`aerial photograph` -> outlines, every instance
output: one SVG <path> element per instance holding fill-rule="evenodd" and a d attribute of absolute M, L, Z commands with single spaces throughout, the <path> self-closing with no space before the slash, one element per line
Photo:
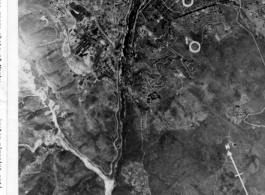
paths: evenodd
<path fill-rule="evenodd" d="M 18 73 L 19 79 L 18 114 L 19 140 L 18 173 L 19 195 L 265 195 L 265 0 L 18 0 L 18 48 L 19 58 Z"/>

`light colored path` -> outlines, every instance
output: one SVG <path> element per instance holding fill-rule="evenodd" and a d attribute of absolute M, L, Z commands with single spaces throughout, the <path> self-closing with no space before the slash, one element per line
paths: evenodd
<path fill-rule="evenodd" d="M 252 32 L 251 32 L 238 21 L 240 15 L 240 11 L 243 10 L 242 5 L 242 0 L 239 0 L 239 5 L 240 3 L 239 10 L 237 10 L 237 14 L 236 21 L 240 26 L 241 27 L 249 33 L 252 37 L 254 41 L 258 51 L 263 64 L 265 67 L 265 61 L 259 47 L 257 42 Z M 265 109 L 265 106 L 261 111 L 256 113 L 248 114 L 243 120 L 245 123 L 255 127 L 265 127 L 265 125 L 258 125 L 247 122 L 246 120 L 248 117 L 249 116 L 258 114 L 262 113 Z"/>
<path fill-rule="evenodd" d="M 49 100 L 49 104 L 48 105 L 50 109 L 50 113 L 52 114 L 52 121 L 54 122 L 55 126 L 58 130 L 58 131 L 57 135 L 54 135 L 51 139 L 47 141 L 47 143 L 42 140 L 37 140 L 34 145 L 34 148 L 31 148 L 29 145 L 25 144 L 19 144 L 20 147 L 25 147 L 29 149 L 33 154 L 37 148 L 43 143 L 47 145 L 51 145 L 56 143 L 56 144 L 60 146 L 65 150 L 69 151 L 83 162 L 87 169 L 91 170 L 92 171 L 98 175 L 104 182 L 105 186 L 105 195 L 111 195 L 113 190 L 115 186 L 115 180 L 107 176 L 106 175 L 100 167 L 93 164 L 91 160 L 87 157 L 79 152 L 76 148 L 72 147 L 70 143 L 66 140 L 63 134 L 57 121 L 56 110 L 60 108 L 51 100 Z M 44 104 L 46 104 L 45 101 Z"/>
<path fill-rule="evenodd" d="M 18 144 L 18 147 L 22 147 L 26 148 L 32 152 L 33 153 L 35 153 L 36 149 L 42 144 L 42 140 L 40 144 L 38 143 L 40 142 L 36 141 L 33 148 L 31 146 L 27 144 Z"/>
<path fill-rule="evenodd" d="M 241 0 L 239 0 L 240 5 L 239 10 L 238 12 L 237 10 L 237 16 L 236 21 L 240 26 L 241 27 L 249 33 L 252 37 L 254 41 L 256 46 L 259 53 L 264 66 L 265 66 L 265 61 L 259 47 L 257 42 L 253 34 L 254 33 L 252 33 L 241 24 L 238 20 L 240 13 L 240 12 L 242 9 L 242 4 Z"/>
<path fill-rule="evenodd" d="M 260 114 L 265 111 L 265 106 L 262 110 L 256 113 L 248 114 L 243 120 L 245 123 L 250 125 L 254 127 L 264 127 L 265 129 L 265 125 L 260 125 L 247 122 L 246 119 L 250 116 L 252 116 Z"/>
<path fill-rule="evenodd" d="M 100 168 L 92 164 L 88 158 L 70 146 L 70 145 L 64 138 L 58 137 L 58 145 L 62 146 L 64 149 L 69 151 L 81 160 L 88 169 L 93 171 L 94 172 L 104 181 L 105 187 L 105 195 L 111 195 L 113 190 L 115 186 L 115 180 L 108 177 L 104 174 Z"/>

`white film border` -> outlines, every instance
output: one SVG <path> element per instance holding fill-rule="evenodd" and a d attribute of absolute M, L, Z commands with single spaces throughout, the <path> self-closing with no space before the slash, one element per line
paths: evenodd
<path fill-rule="evenodd" d="M 8 104 L 7 105 L 7 138 L 6 169 L 7 169 L 5 182 L 6 188 L 6 195 L 18 195 L 18 181 L 19 183 L 18 176 L 18 116 L 18 57 L 18 0 L 0 0 L 6 2 L 7 6 L 7 19 L 8 17 L 7 27 L 8 31 L 7 32 L 7 51 L 6 49 L 8 55 L 7 59 L 8 65 L 7 69 L 8 71 L 7 76 L 8 90 L 7 88 L 8 93 L 7 100 Z M 6 11 L 6 9 L 3 10 Z"/>
<path fill-rule="evenodd" d="M 7 0 L 1 0 L 0 3 L 0 194 L 3 195 L 7 194 L 7 85 L 7 79 L 8 81 L 7 70 L 8 66 L 7 65 Z"/>

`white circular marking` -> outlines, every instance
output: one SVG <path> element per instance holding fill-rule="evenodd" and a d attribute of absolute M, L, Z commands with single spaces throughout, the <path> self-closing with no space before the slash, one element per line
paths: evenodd
<path fill-rule="evenodd" d="M 189 45 L 189 48 L 190 52 L 194 53 L 198 53 L 200 51 L 201 47 L 200 43 L 196 41 L 191 41 Z M 196 49 L 192 48 L 192 44 L 197 44 L 198 48 Z"/>
<path fill-rule="evenodd" d="M 194 1 L 195 0 L 190 0 L 192 1 L 188 4 L 185 3 L 185 0 L 182 0 L 182 3 L 184 7 L 191 7 L 193 5 Z"/>

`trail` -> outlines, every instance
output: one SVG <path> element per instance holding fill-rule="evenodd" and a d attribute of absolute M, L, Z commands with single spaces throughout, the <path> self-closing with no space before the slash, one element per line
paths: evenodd
<path fill-rule="evenodd" d="M 242 9 L 242 3 L 241 1 L 243 0 L 239 0 L 240 5 L 239 10 L 239 12 L 237 9 L 237 14 L 236 21 L 239 25 L 251 35 L 254 41 L 259 53 L 264 66 L 265 66 L 265 61 L 260 50 L 260 49 L 254 36 L 253 33 L 252 33 L 241 24 L 238 20 L 240 13 L 239 13 Z"/>
<path fill-rule="evenodd" d="M 259 125 L 247 122 L 246 119 L 250 116 L 252 116 L 260 114 L 265 111 L 265 107 L 260 111 L 255 113 L 249 114 L 242 120 L 245 122 L 245 123 L 255 127 L 264 127 L 265 129 L 265 125 Z"/>
<path fill-rule="evenodd" d="M 33 153 L 35 153 L 36 149 L 43 143 L 42 140 L 37 140 L 35 143 L 33 149 L 30 145 L 26 144 L 18 144 L 18 147 L 24 147 L 31 151 Z"/>
<path fill-rule="evenodd" d="M 242 6 L 242 0 L 239 0 L 239 10 L 235 10 L 237 11 L 236 23 L 237 21 L 238 25 L 248 32 L 252 37 L 254 41 L 258 51 L 263 64 L 265 67 L 265 61 L 263 57 L 257 42 L 252 32 L 251 32 L 241 24 L 238 20 L 240 15 L 240 11 L 243 9 Z M 265 110 L 265 106 L 261 111 L 255 113 L 251 113 L 246 116 L 243 120 L 245 123 L 255 127 L 265 127 L 265 125 L 257 125 L 250 123 L 249 123 L 245 120 L 249 117 L 248 116 L 259 114 L 261 113 Z"/>

